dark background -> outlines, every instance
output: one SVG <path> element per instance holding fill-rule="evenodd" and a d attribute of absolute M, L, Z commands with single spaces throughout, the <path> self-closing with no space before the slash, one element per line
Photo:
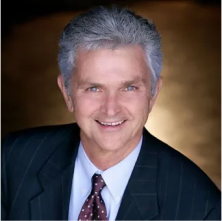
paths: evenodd
<path fill-rule="evenodd" d="M 108 5 L 113 4 L 124 5 L 130 2 L 136 2 L 136 0 L 115 0 L 117 1 L 109 0 L 19 0 L 21 1 L 13 0 L 2 0 L 2 33 L 4 37 L 13 26 L 19 23 L 27 21 L 43 15 L 60 11 L 67 11 L 84 10 L 90 7 L 98 5 Z M 212 5 L 220 7 L 222 2 L 219 0 L 190 0 L 190 2 L 193 2 L 207 6 L 208 5 Z M 177 2 L 181 0 L 173 0 Z M 156 2 L 151 0 L 149 1 Z M 144 1 L 148 1 L 150 0 L 146 0 Z M 164 0 L 162 1 L 168 1 Z"/>

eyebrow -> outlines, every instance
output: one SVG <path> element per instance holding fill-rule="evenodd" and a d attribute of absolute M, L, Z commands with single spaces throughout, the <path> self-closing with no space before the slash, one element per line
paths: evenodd
<path fill-rule="evenodd" d="M 128 85 L 142 83 L 146 84 L 146 80 L 142 78 L 136 78 L 132 80 L 123 81 L 122 84 L 123 85 Z"/>
<path fill-rule="evenodd" d="M 147 81 L 144 78 L 136 77 L 134 79 L 130 80 L 122 81 L 121 84 L 122 85 L 124 86 L 133 84 L 137 84 L 142 82 L 142 83 L 146 84 Z M 106 86 L 104 84 L 93 82 L 91 82 L 87 80 L 82 80 L 78 83 L 78 87 L 89 86 L 102 87 Z"/>
<path fill-rule="evenodd" d="M 81 81 L 78 83 L 78 87 L 89 86 L 95 86 L 100 87 L 105 86 L 103 84 L 91 82 L 89 81 Z"/>

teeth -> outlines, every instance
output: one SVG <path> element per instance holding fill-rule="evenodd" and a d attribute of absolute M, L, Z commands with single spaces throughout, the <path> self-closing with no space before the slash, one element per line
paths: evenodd
<path fill-rule="evenodd" d="M 121 121 L 109 123 L 102 122 L 98 121 L 103 125 L 108 126 L 114 126 L 122 124 L 124 121 Z"/>

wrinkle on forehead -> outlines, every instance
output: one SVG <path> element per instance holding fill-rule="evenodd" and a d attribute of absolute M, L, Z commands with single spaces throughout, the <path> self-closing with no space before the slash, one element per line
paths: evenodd
<path fill-rule="evenodd" d="M 85 85 L 89 85 L 102 86 L 114 83 L 120 85 L 129 85 L 135 83 L 147 84 L 147 82 L 150 82 L 150 72 L 147 66 L 145 58 L 143 49 L 139 46 L 134 46 L 130 47 L 119 48 L 114 50 L 106 49 L 100 49 L 86 52 L 84 51 L 79 51 L 79 56 L 77 62 L 77 67 L 74 75 L 75 81 L 79 87 Z"/>
<path fill-rule="evenodd" d="M 113 49 L 105 48 L 90 50 L 79 49 L 77 54 L 76 65 L 76 69 L 78 69 L 83 66 L 88 57 L 92 62 L 93 62 L 97 63 L 97 57 L 99 54 L 104 56 L 100 56 L 100 61 L 97 65 L 99 69 L 100 66 L 102 62 L 103 65 L 103 60 L 106 60 L 106 65 L 111 65 L 116 64 L 112 62 L 112 61 L 114 57 L 119 58 L 121 58 L 120 59 L 124 57 L 124 54 L 131 55 L 132 58 L 134 62 L 138 62 L 142 64 L 140 67 L 146 71 L 150 72 L 146 59 L 145 53 L 141 46 L 139 45 L 134 45 L 130 46 L 126 46 L 120 47 Z M 106 59 L 107 55 L 109 56 L 110 54 L 111 59 L 109 60 Z"/>

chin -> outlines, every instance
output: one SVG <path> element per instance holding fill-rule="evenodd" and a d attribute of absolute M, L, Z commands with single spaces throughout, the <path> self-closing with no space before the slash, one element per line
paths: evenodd
<path fill-rule="evenodd" d="M 124 147 L 126 143 L 122 142 L 124 141 L 120 142 L 120 139 L 113 139 L 113 137 L 109 138 L 111 139 L 105 139 L 99 140 L 96 142 L 98 145 L 102 150 L 111 151 L 116 151 Z"/>

